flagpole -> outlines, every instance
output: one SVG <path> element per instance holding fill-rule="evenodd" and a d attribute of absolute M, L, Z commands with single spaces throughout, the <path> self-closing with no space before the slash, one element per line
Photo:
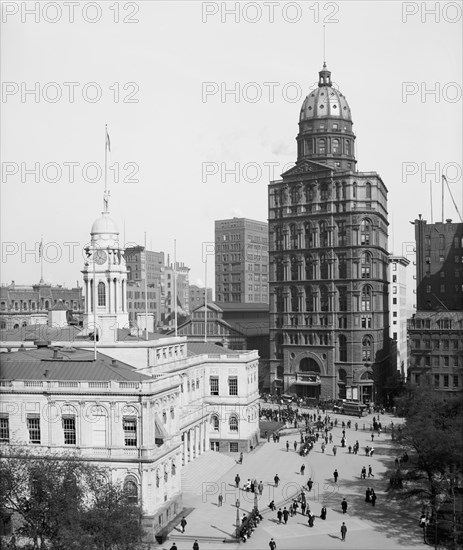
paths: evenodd
<path fill-rule="evenodd" d="M 177 325 L 177 281 L 176 260 L 176 239 L 174 239 L 174 317 L 175 335 L 176 338 L 178 334 L 177 331 L 178 326 Z"/>
<path fill-rule="evenodd" d="M 39 249 L 40 251 L 41 270 L 41 277 L 40 281 L 43 283 L 44 282 L 43 277 L 43 234 L 41 237 L 41 241 Z"/>
<path fill-rule="evenodd" d="M 148 340 L 148 308 L 147 287 L 148 262 L 147 258 L 146 231 L 144 233 L 145 261 L 145 282 L 144 286 L 145 292 L 145 339 Z"/>
<path fill-rule="evenodd" d="M 206 253 L 205 266 L 205 300 L 204 304 L 205 308 L 205 329 L 204 342 L 207 342 L 207 258 L 208 258 Z"/>
<path fill-rule="evenodd" d="M 108 140 L 108 136 L 107 123 L 105 126 L 105 168 L 104 166 L 105 172 L 104 176 L 105 180 L 105 197 L 107 193 L 107 160 Z"/>
<path fill-rule="evenodd" d="M 97 334 L 96 311 L 96 270 L 95 266 L 96 262 L 95 260 L 96 256 L 95 251 L 96 253 L 96 245 L 94 241 L 93 246 L 93 255 L 92 259 L 93 265 L 93 284 L 91 289 L 92 293 L 92 306 L 93 310 L 94 330 L 94 360 L 97 360 Z"/>

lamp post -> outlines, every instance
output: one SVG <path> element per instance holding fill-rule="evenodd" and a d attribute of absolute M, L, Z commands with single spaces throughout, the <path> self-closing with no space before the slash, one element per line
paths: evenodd
<path fill-rule="evenodd" d="M 240 518 L 239 514 L 240 502 L 238 498 L 236 501 L 236 530 L 235 537 L 238 538 L 240 537 L 240 530 L 241 532 L 240 525 Z"/>
<path fill-rule="evenodd" d="M 257 489 L 255 486 L 254 491 L 254 510 L 257 514 L 258 512 L 258 500 Z"/>

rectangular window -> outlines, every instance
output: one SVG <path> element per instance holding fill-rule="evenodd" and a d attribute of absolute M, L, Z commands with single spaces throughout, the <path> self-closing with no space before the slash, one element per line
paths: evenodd
<path fill-rule="evenodd" d="M 458 375 L 453 375 L 453 385 L 454 387 L 458 387 L 459 385 L 459 379 Z"/>
<path fill-rule="evenodd" d="M 40 420 L 40 416 L 29 416 L 27 419 L 27 426 L 29 433 L 29 439 L 30 443 L 36 444 L 40 444 L 41 442 Z"/>
<path fill-rule="evenodd" d="M 458 367 L 458 356 L 453 356 L 453 365 L 454 367 Z"/>
<path fill-rule="evenodd" d="M 229 451 L 232 452 L 238 452 L 239 450 L 238 446 L 238 442 L 230 442 L 229 445 Z"/>
<path fill-rule="evenodd" d="M 215 376 L 211 376 L 210 379 L 210 394 L 218 396 L 219 394 L 219 378 Z"/>
<path fill-rule="evenodd" d="M 137 423 L 136 418 L 132 417 L 123 417 L 123 426 L 124 438 L 125 446 L 129 447 L 133 447 L 137 446 Z"/>
<path fill-rule="evenodd" d="M 435 374 L 434 377 L 434 386 L 439 387 L 440 376 L 439 374 Z"/>
<path fill-rule="evenodd" d="M 443 383 L 444 387 L 448 388 L 449 386 L 449 375 L 444 375 L 443 378 Z"/>
<path fill-rule="evenodd" d="M 62 420 L 64 435 L 64 445 L 76 445 L 76 427 L 75 416 L 64 416 Z"/>
<path fill-rule="evenodd" d="M 229 390 L 229 395 L 237 396 L 238 394 L 238 380 L 237 376 L 229 376 L 228 380 Z"/>
<path fill-rule="evenodd" d="M 425 356 L 425 366 L 430 367 L 431 365 L 431 357 L 429 356 Z"/>
<path fill-rule="evenodd" d="M 393 298 L 393 305 L 397 305 L 397 298 Z"/>
<path fill-rule="evenodd" d="M 449 356 L 444 356 L 444 365 L 445 367 L 449 367 L 450 365 L 450 360 Z"/>
<path fill-rule="evenodd" d="M 9 443 L 9 417 L 7 416 L 1 416 L 0 419 L 0 441 L 5 443 Z"/>

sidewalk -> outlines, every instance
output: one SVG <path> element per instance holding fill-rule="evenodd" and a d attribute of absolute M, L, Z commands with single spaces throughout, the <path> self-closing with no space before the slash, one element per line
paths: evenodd
<path fill-rule="evenodd" d="M 346 522 L 348 533 L 343 548 L 371 549 L 379 550 L 406 549 L 420 550 L 425 547 L 418 524 L 419 511 L 398 509 L 398 504 L 386 501 L 384 491 L 389 483 L 381 477 L 394 457 L 391 447 L 390 433 L 383 434 L 373 442 L 375 453 L 373 457 L 365 457 L 365 445 L 372 445 L 369 427 L 374 413 L 360 420 L 340 415 L 331 415 L 331 419 L 338 418 L 338 427 L 332 429 L 333 443 L 327 445 L 324 455 L 321 451 L 321 437 L 308 457 L 302 457 L 293 449 L 293 442 L 301 440 L 299 434 L 282 436 L 279 443 L 265 442 L 253 453 L 244 456 L 243 464 L 234 466 L 223 477 L 203 482 L 201 495 L 184 493 L 184 506 L 195 509 L 189 516 L 185 536 L 175 529 L 172 533 L 179 550 L 192 548 L 194 538 L 215 537 L 210 542 L 200 541 L 200 548 L 237 548 L 239 544 L 231 542 L 236 526 L 236 498 L 240 500 L 239 517 L 251 511 L 254 505 L 254 495 L 235 488 L 234 477 L 239 472 L 241 488 L 248 478 L 255 478 L 264 482 L 264 493 L 259 499 L 259 509 L 264 518 L 245 545 L 249 549 L 267 549 L 271 536 L 277 541 L 278 550 L 294 550 L 310 548 L 325 549 L 338 548 L 341 543 L 340 528 L 342 521 Z M 289 519 L 287 525 L 277 523 L 276 515 L 267 508 L 272 499 L 282 510 L 301 489 L 311 476 L 314 484 L 311 492 L 306 491 L 307 504 L 316 516 L 314 528 L 308 527 L 307 518 L 299 514 Z M 359 430 L 346 428 L 347 447 L 343 448 L 339 444 L 342 436 L 341 421 L 359 422 Z M 378 497 L 375 508 L 365 501 L 365 489 L 373 486 Z M 374 478 L 360 479 L 361 467 L 372 465 Z M 393 421 L 397 426 L 402 420 L 386 415 L 380 415 L 383 426 Z M 347 445 L 354 444 L 357 439 L 360 445 L 359 453 L 349 455 Z M 327 521 L 322 521 L 318 516 L 323 505 L 327 506 Z M 347 515 L 342 514 L 340 504 L 344 496 L 348 503 Z M 339 471 L 338 483 L 334 484 L 332 475 L 335 468 Z M 273 479 L 276 473 L 280 478 L 279 488 L 274 487 Z M 218 492 L 223 494 L 223 507 L 218 506 Z M 302 463 L 306 465 L 304 477 L 299 474 Z M 169 550 L 174 538 L 161 546 Z M 337 457 L 332 454 L 333 444 L 337 445 Z M 286 452 L 286 441 L 290 442 L 290 451 Z M 231 540 L 226 544 L 221 544 L 223 539 Z M 363 423 L 367 429 L 362 431 Z"/>

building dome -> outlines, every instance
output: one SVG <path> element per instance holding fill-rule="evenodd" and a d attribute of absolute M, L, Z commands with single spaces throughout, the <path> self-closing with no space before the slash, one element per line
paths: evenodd
<path fill-rule="evenodd" d="M 326 69 L 326 63 L 324 63 L 322 71 L 319 72 L 319 79 L 318 88 L 312 91 L 305 99 L 302 106 L 300 114 L 300 122 L 306 120 L 323 118 L 324 117 L 335 117 L 352 122 L 351 113 L 350 108 L 343 94 L 332 85 L 331 78 L 331 72 Z"/>
<path fill-rule="evenodd" d="M 109 217 L 109 213 L 105 212 L 93 223 L 91 231 L 91 236 L 102 235 L 119 235 L 118 229 L 114 221 Z"/>

